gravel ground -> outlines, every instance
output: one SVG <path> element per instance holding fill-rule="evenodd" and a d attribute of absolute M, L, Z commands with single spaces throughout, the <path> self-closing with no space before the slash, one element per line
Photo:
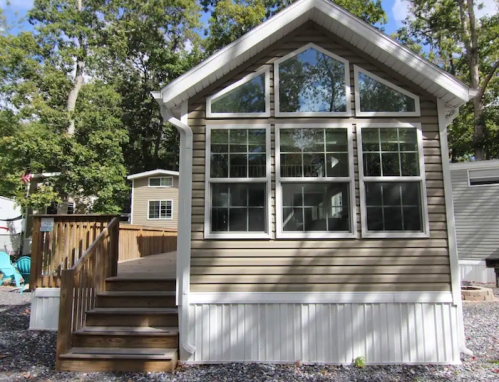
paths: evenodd
<path fill-rule="evenodd" d="M 362 369 L 352 367 L 313 365 L 232 364 L 203 366 L 180 366 L 174 374 L 162 373 L 71 373 L 54 371 L 55 360 L 56 334 L 52 332 L 28 332 L 31 293 L 19 294 L 16 288 L 0 286 L 0 382 L 35 381 L 67 382 L 72 381 L 98 382 L 111 381 L 130 382 L 141 381 L 216 382 L 247 382 L 251 381 L 280 382 L 306 381 L 310 382 L 343 381 L 403 381 L 499 381 L 499 289 L 493 288 L 498 300 L 491 302 L 464 302 L 464 317 L 468 348 L 474 352 L 474 357 L 464 356 L 462 365 L 456 366 L 368 366 Z"/>

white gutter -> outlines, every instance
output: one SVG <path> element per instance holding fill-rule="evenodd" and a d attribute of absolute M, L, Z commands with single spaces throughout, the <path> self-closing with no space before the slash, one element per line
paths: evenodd
<path fill-rule="evenodd" d="M 189 303 L 190 281 L 191 240 L 192 184 L 193 132 L 187 123 L 188 105 L 187 101 L 181 104 L 181 120 L 177 119 L 169 109 L 163 104 L 161 93 L 151 93 L 160 106 L 161 112 L 164 120 L 176 126 L 180 134 L 180 158 L 179 181 L 179 206 L 178 227 L 177 250 L 177 267 L 176 271 L 177 283 L 177 304 L 180 308 L 179 313 L 179 325 L 181 350 L 180 359 L 188 359 L 190 355 L 195 353 L 196 347 L 188 342 L 189 326 Z"/>
<path fill-rule="evenodd" d="M 454 108 L 449 116 L 445 115 L 447 110 L 444 100 L 437 99 L 438 111 L 439 134 L 441 145 L 441 152 L 443 172 L 444 190 L 446 210 L 450 266 L 451 276 L 451 286 L 453 298 L 453 303 L 457 308 L 457 317 L 458 323 L 460 352 L 472 356 L 473 352 L 466 347 L 462 307 L 460 271 L 457 248 L 455 219 L 453 203 L 452 187 L 450 167 L 448 152 L 447 127 L 459 114 L 459 108 Z"/>

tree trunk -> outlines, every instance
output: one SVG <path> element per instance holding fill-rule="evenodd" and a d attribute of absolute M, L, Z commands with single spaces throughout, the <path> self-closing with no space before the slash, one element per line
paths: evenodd
<path fill-rule="evenodd" d="M 67 110 L 69 117 L 69 125 L 67 130 L 67 134 L 71 136 L 75 133 L 75 121 L 73 113 L 75 109 L 78 96 L 81 89 L 84 83 L 84 75 L 86 51 L 85 43 L 84 38 L 82 34 L 79 35 L 78 41 L 81 52 L 76 58 L 76 67 L 74 84 L 73 88 L 70 92 L 68 97 L 67 106 Z M 78 0 L 77 5 L 77 10 L 81 12 L 83 8 L 83 0 Z"/>
<path fill-rule="evenodd" d="M 478 40 L 476 30 L 476 22 L 474 8 L 474 0 L 467 0 L 467 5 L 464 4 L 464 0 L 459 0 L 459 6 L 461 23 L 470 73 L 470 84 L 473 89 L 479 90 L 480 86 L 479 62 L 478 49 Z M 473 99 L 474 117 L 474 144 L 475 160 L 485 160 L 484 140 L 485 136 L 485 126 L 483 122 L 483 97 L 478 96 Z"/>

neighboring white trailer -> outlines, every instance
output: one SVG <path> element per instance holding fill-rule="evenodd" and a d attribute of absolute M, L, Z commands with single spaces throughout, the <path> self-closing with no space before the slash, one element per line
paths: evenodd
<path fill-rule="evenodd" d="M 486 268 L 485 259 L 499 259 L 499 160 L 473 162 L 450 164 L 451 173 L 458 253 L 461 271 L 461 277 L 462 281 L 486 282 L 495 282 L 494 269 Z"/>
<path fill-rule="evenodd" d="M 10 254 L 15 254 L 19 253 L 21 240 L 22 226 L 22 219 L 12 220 L 18 218 L 22 215 L 21 208 L 15 206 L 15 201 L 4 197 L 0 196 L 0 251 Z"/>

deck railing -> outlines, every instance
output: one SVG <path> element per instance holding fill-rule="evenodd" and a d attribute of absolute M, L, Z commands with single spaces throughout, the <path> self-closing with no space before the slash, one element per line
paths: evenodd
<path fill-rule="evenodd" d="M 122 224 L 120 227 L 120 236 L 119 261 L 131 260 L 152 255 L 170 252 L 177 250 L 177 231 L 172 229 L 158 228 Z"/>
<path fill-rule="evenodd" d="M 39 287 L 59 287 L 61 283 L 61 270 L 70 269 L 76 264 L 83 254 L 116 215 L 34 215 L 33 220 L 31 259 L 30 289 L 33 290 Z M 53 226 L 51 231 L 42 233 L 41 228 L 42 219 L 53 219 Z"/>
<path fill-rule="evenodd" d="M 105 279 L 117 275 L 118 254 L 119 246 L 119 220 L 116 216 L 111 221 L 94 240 L 75 264 L 70 268 L 61 270 L 61 285 L 59 315 L 57 345 L 57 359 L 71 348 L 73 333 L 85 325 L 86 312 L 94 308 L 96 295 L 101 292 L 105 291 Z"/>
<path fill-rule="evenodd" d="M 95 240 L 103 231 L 106 227 L 118 215 L 35 215 L 33 223 L 33 235 L 32 239 L 30 289 L 57 287 L 61 287 L 61 272 L 65 269 L 71 269 Z M 131 260 L 162 253 L 176 251 L 177 245 L 177 230 L 121 224 L 118 228 L 120 232 L 119 237 L 119 261 Z M 41 225 L 42 219 L 53 219 L 53 229 L 49 232 L 41 232 Z"/>

